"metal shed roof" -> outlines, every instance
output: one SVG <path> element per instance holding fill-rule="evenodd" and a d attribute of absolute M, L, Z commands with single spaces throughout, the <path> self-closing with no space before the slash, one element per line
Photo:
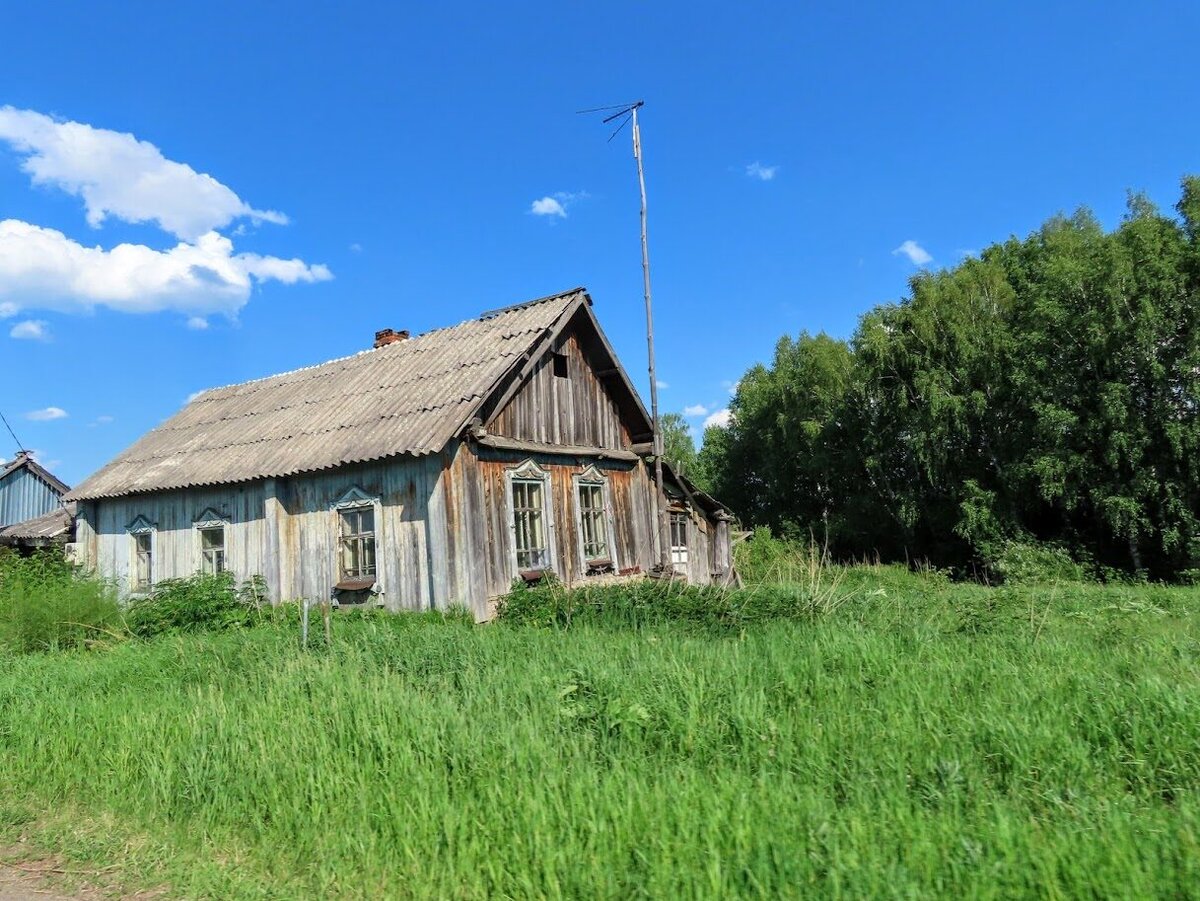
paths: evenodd
<path fill-rule="evenodd" d="M 543 335 L 590 298 L 581 287 L 355 355 L 262 379 L 203 392 L 169 420 L 148 433 L 70 493 L 69 499 L 86 499 L 278 477 L 403 454 L 421 455 L 440 451 L 458 433 L 499 382 Z"/>

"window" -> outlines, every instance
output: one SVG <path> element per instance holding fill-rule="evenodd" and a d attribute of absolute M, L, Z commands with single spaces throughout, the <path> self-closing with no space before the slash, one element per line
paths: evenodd
<path fill-rule="evenodd" d="M 375 511 L 373 505 L 344 508 L 339 510 L 340 575 L 343 581 L 374 581 L 376 574 Z"/>
<path fill-rule="evenodd" d="M 135 571 L 134 588 L 139 591 L 148 590 L 152 584 L 152 534 L 147 532 L 133 534 L 135 546 Z"/>
<path fill-rule="evenodd" d="M 556 378 L 568 378 L 568 360 L 566 355 L 561 353 L 552 353 L 553 363 L 553 372 Z"/>
<path fill-rule="evenodd" d="M 207 508 L 193 523 L 197 533 L 197 543 L 199 550 L 199 572 L 208 575 L 216 575 L 226 571 L 226 516 L 212 508 Z"/>
<path fill-rule="evenodd" d="M 139 515 L 127 528 L 131 541 L 130 580 L 131 589 L 136 592 L 148 591 L 153 585 L 153 536 L 155 527 L 148 519 Z"/>
<path fill-rule="evenodd" d="M 512 497 L 517 565 L 518 570 L 524 571 L 541 570 L 549 567 L 548 551 L 544 518 L 544 483 L 540 480 L 512 479 Z"/>
<path fill-rule="evenodd" d="M 515 575 L 541 572 L 552 569 L 554 556 L 554 527 L 550 512 L 550 476 L 531 459 L 506 473 L 508 511 L 511 536 L 511 562 Z"/>
<path fill-rule="evenodd" d="M 608 553 L 607 528 L 602 485 L 580 484 L 579 491 L 581 538 L 585 562 L 608 561 Z"/>
<path fill-rule="evenodd" d="M 200 528 L 201 554 L 201 572 L 210 575 L 216 575 L 225 571 L 225 530 L 223 525 L 212 527 Z"/>
<path fill-rule="evenodd" d="M 670 520 L 671 561 L 675 571 L 686 571 L 688 563 L 688 545 L 687 538 L 689 519 L 688 514 L 683 512 L 671 512 Z"/>
<path fill-rule="evenodd" d="M 615 569 L 616 562 L 611 519 L 607 477 L 593 464 L 574 479 L 577 502 L 577 522 L 581 560 L 584 570 L 593 572 L 604 569 Z"/>

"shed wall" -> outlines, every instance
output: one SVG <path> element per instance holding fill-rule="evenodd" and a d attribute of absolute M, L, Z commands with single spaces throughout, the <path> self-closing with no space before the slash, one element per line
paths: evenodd
<path fill-rule="evenodd" d="M 60 492 L 34 473 L 25 468 L 18 468 L 0 481 L 0 528 L 50 513 L 60 507 Z"/>

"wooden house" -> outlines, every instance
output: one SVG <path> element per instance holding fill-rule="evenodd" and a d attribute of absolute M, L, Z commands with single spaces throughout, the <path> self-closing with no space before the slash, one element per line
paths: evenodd
<path fill-rule="evenodd" d="M 666 468 L 664 492 L 653 481 L 651 420 L 592 312 L 591 297 L 581 288 L 488 313 L 460 324 L 414 337 L 388 330 L 377 333 L 373 349 L 313 367 L 204 392 L 70 493 L 77 506 L 75 559 L 137 594 L 162 579 L 229 569 L 239 578 L 262 575 L 274 600 L 304 597 L 418 610 L 466 606 L 482 621 L 516 578 L 534 580 L 549 572 L 568 585 L 649 574 L 660 561 L 655 512 L 659 503 L 670 505 L 673 568 L 692 582 L 729 578 L 729 512 Z"/>

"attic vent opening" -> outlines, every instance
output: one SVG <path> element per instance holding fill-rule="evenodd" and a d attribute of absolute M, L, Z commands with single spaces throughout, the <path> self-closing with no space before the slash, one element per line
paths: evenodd
<path fill-rule="evenodd" d="M 555 377 L 564 379 L 568 377 L 568 362 L 566 354 L 556 353 L 552 353 L 553 367 L 553 372 Z"/>

